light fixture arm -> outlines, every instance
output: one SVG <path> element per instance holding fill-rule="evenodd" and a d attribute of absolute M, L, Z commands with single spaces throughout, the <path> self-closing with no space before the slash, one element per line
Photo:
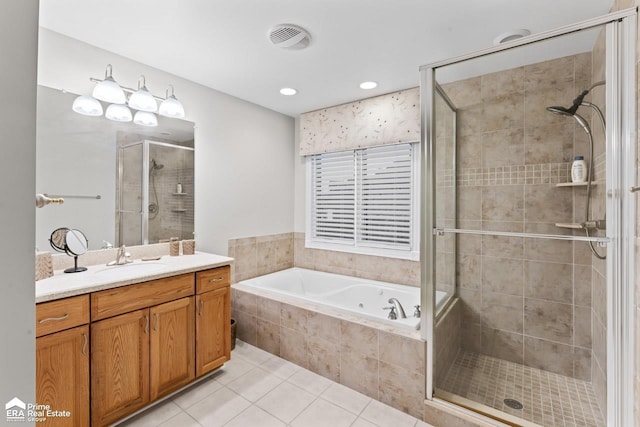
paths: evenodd
<path fill-rule="evenodd" d="M 122 86 L 120 86 L 124 92 L 128 93 L 129 94 L 135 93 L 138 89 L 133 89 L 128 87 Z M 90 77 L 90 81 L 94 83 L 98 83 L 102 81 L 101 79 Z M 154 98 L 162 102 L 165 98 L 152 94 L 151 94 Z"/>
<path fill-rule="evenodd" d="M 109 78 L 112 78 L 112 65 L 108 63 L 105 69 L 105 80 Z"/>

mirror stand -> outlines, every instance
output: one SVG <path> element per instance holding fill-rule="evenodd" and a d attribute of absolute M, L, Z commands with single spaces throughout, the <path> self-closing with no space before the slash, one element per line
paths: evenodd
<path fill-rule="evenodd" d="M 65 273 L 73 273 L 82 272 L 87 270 L 87 267 L 78 267 L 78 257 L 76 254 L 74 257 L 74 266 L 64 270 Z"/>

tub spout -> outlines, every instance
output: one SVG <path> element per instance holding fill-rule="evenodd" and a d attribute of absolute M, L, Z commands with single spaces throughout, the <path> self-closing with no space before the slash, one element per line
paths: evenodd
<path fill-rule="evenodd" d="M 393 304 L 395 307 L 399 317 L 401 318 L 405 318 L 407 317 L 405 312 L 401 304 L 397 298 L 389 298 L 388 303 Z"/>

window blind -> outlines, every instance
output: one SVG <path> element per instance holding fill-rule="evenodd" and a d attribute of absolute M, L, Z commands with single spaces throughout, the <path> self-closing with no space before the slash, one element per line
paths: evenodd
<path fill-rule="evenodd" d="M 346 151 L 312 156 L 312 195 L 311 218 L 311 232 L 314 239 L 326 241 L 346 243 L 353 243 L 354 239 L 355 213 L 355 151 Z"/>
<path fill-rule="evenodd" d="M 412 144 L 402 144 L 398 145 L 377 147 L 357 151 L 358 161 L 358 169 L 357 190 L 358 198 L 357 245 L 378 246 L 389 248 L 410 250 L 412 233 L 413 177 Z"/>
<path fill-rule="evenodd" d="M 331 243 L 363 248 L 370 248 L 378 254 L 380 250 L 405 251 L 413 251 L 415 246 L 414 238 L 415 228 L 414 224 L 416 200 L 415 181 L 416 166 L 415 151 L 413 144 L 407 143 L 340 152 L 318 154 L 310 157 L 311 187 L 309 229 L 311 241 Z"/>

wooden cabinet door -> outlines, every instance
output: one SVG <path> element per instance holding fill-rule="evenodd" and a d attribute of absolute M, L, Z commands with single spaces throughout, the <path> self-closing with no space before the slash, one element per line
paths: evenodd
<path fill-rule="evenodd" d="M 36 339 L 36 403 L 49 406 L 52 411 L 67 411 L 71 412 L 71 417 L 49 417 L 41 424 L 46 426 L 85 427 L 89 425 L 89 327 L 85 325 L 41 337 Z"/>
<path fill-rule="evenodd" d="M 97 322 L 91 324 L 91 417 L 93 426 L 105 426 L 145 406 L 149 401 L 149 337 L 150 321 L 148 309 L 143 309 Z"/>
<path fill-rule="evenodd" d="M 230 288 L 226 287 L 218 290 L 196 295 L 196 375 L 200 376 L 220 366 L 230 359 Z"/>
<path fill-rule="evenodd" d="M 192 381 L 195 377 L 194 358 L 194 297 L 189 297 L 155 306 L 150 308 L 151 320 L 151 360 L 150 364 L 151 380 L 151 401 L 178 389 Z"/>

